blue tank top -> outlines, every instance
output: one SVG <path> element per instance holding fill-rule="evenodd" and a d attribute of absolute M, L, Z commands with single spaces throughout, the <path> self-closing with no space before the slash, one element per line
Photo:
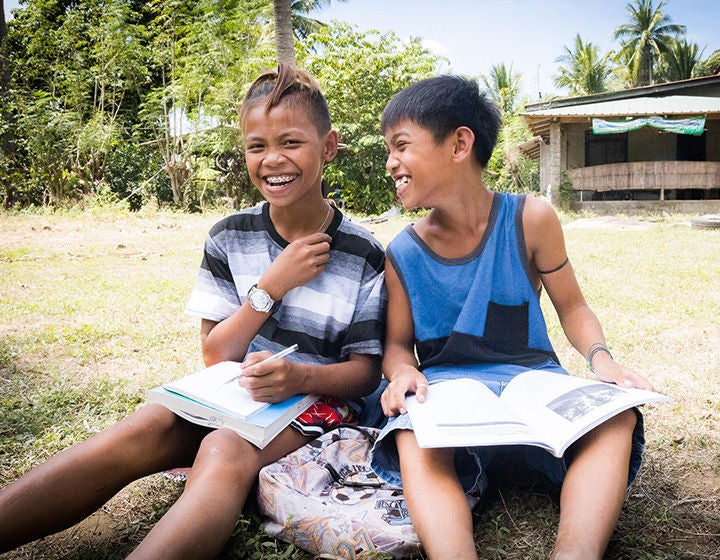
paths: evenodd
<path fill-rule="evenodd" d="M 466 256 L 454 259 L 444 258 L 437 254 L 422 240 L 411 226 L 404 229 L 388 246 L 387 255 L 398 275 L 409 300 L 414 321 L 416 349 L 421 370 L 438 366 L 468 366 L 488 364 L 511 364 L 523 368 L 545 367 L 550 359 L 557 366 L 558 360 L 550 342 L 538 295 L 531 282 L 522 224 L 525 196 L 495 192 L 486 230 L 476 249 Z"/>

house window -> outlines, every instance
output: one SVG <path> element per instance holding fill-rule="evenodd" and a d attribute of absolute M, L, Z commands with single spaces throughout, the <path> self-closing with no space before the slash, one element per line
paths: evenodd
<path fill-rule="evenodd" d="M 703 135 L 697 136 L 682 134 L 677 134 L 677 161 L 706 161 L 706 133 L 701 134 Z"/>
<path fill-rule="evenodd" d="M 628 140 L 627 133 L 606 134 L 600 135 L 593 134 L 592 131 L 587 131 L 585 137 L 585 166 L 627 162 L 628 144 Z"/>

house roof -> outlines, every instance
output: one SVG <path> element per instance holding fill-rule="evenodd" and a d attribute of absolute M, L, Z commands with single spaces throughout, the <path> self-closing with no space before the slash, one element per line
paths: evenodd
<path fill-rule="evenodd" d="M 533 135 L 545 138 L 549 135 L 549 128 L 552 121 L 561 120 L 567 122 L 573 121 L 588 120 L 594 117 L 620 119 L 641 116 L 704 116 L 708 118 L 720 118 L 720 97 L 705 97 L 676 95 L 663 97 L 646 97 L 604 101 L 593 103 L 551 108 L 537 111 L 522 113 Z"/>
<path fill-rule="evenodd" d="M 720 97 L 706 97 L 677 95 L 664 97 L 646 97 L 631 99 L 615 100 L 564 107 L 559 107 L 522 114 L 527 117 L 559 117 L 563 116 L 596 117 L 604 118 L 611 117 L 628 117 L 658 115 L 695 115 L 702 116 L 711 113 L 720 113 Z"/>
<path fill-rule="evenodd" d="M 556 99 L 527 105 L 521 114 L 525 120 L 533 135 L 548 141 L 550 124 L 555 121 L 570 122 L 587 122 L 593 117 L 622 119 L 640 116 L 673 116 L 677 117 L 704 116 L 710 119 L 720 119 L 720 75 L 706 77 L 586 96 Z"/>

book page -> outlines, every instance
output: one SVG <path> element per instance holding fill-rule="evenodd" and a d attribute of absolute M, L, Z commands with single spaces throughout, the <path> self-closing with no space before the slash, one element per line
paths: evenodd
<path fill-rule="evenodd" d="M 481 382 L 467 378 L 444 382 L 435 383 L 429 388 L 426 401 L 418 406 L 427 408 L 427 413 L 431 415 L 436 425 L 440 426 L 487 426 L 499 424 L 524 424 L 515 412 L 509 408 L 486 386 Z"/>
<path fill-rule="evenodd" d="M 533 370 L 518 375 L 507 385 L 500 398 L 478 380 L 463 378 L 439 382 L 429 386 L 427 402 L 418 404 L 413 394 L 405 399 L 418 444 L 422 447 L 450 447 L 522 444 L 539 446 L 560 457 L 571 443 L 605 420 L 621 411 L 643 403 L 672 400 L 663 394 L 635 389 L 625 389 L 616 385 L 550 372 Z"/>
<path fill-rule="evenodd" d="M 166 390 L 175 392 L 222 411 L 227 412 L 241 419 L 245 419 L 267 407 L 268 403 L 254 401 L 246 389 L 239 386 L 235 378 L 239 375 L 241 371 L 239 362 L 225 361 L 185 377 L 179 380 L 165 385 Z"/>
<path fill-rule="evenodd" d="M 645 403 L 672 400 L 668 397 L 654 392 L 631 388 L 627 389 L 614 384 L 572 376 L 542 371 L 529 371 L 519 375 L 510 382 L 502 394 L 501 399 L 525 418 L 528 424 L 542 431 L 543 437 L 551 446 L 559 451 L 564 450 L 568 444 L 620 411 Z"/>
<path fill-rule="evenodd" d="M 425 403 L 418 403 L 414 395 L 407 397 L 406 402 L 417 440 L 421 447 L 450 447 L 501 444 L 536 441 L 519 415 L 503 404 L 497 396 L 481 382 L 473 379 L 463 378 L 435 383 L 428 388 L 428 395 Z"/>

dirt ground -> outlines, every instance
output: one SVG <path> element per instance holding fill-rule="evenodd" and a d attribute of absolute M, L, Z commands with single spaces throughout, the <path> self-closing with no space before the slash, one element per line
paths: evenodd
<path fill-rule="evenodd" d="M 51 216 L 24 216 L 22 227 L 0 218 L 0 257 L 27 260 L 47 258 L 47 251 L 71 260 L 93 259 L 100 251 L 106 255 L 133 262 L 158 260 L 159 266 L 172 266 L 166 262 L 165 238 L 168 232 L 186 229 L 180 239 L 181 246 L 173 250 L 186 253 L 186 264 L 195 260 L 199 263 L 200 252 L 198 242 L 220 215 L 184 217 L 168 216 L 137 216 L 130 220 L 120 219 L 109 229 L 106 217 L 72 220 Z M 671 509 L 675 518 L 683 520 L 683 535 L 674 533 L 672 537 L 685 539 L 688 550 L 704 551 L 681 556 L 685 558 L 720 558 L 720 552 L 712 553 L 707 544 L 720 542 L 719 529 L 710 530 L 703 521 L 711 518 L 720 519 L 717 506 L 720 487 L 720 469 L 684 469 L 680 472 L 668 472 L 666 458 L 659 454 L 649 462 L 642 478 L 628 497 L 628 527 L 635 529 L 631 518 L 637 507 L 642 516 L 647 516 L 648 502 L 658 501 L 658 523 L 663 523 L 662 509 Z M 10 559 L 55 557 L 51 551 L 72 548 L 79 542 L 110 540 L 123 541 L 130 537 L 118 533 L 118 526 L 132 527 L 132 520 L 152 513 L 152 506 L 142 503 L 142 493 L 173 490 L 165 481 L 151 480 L 142 482 L 126 490 L 86 521 L 63 533 L 45 547 L 41 543 L 36 550 L 27 549 L 0 557 Z M 607 216 L 573 219 L 564 224 L 565 229 L 607 229 L 641 231 L 657 227 L 656 222 L 631 218 Z M 385 218 L 357 219 L 385 245 L 414 218 L 402 214 Z M 118 378 L 130 370 L 127 363 L 119 361 L 115 364 Z M 689 435 L 679 431 L 671 436 L 678 447 Z M 690 227 L 689 219 L 677 218 L 676 227 Z M 12 332 L 14 325 L 1 325 L 0 334 Z M 20 247 L 25 252 L 13 256 L 6 256 Z M 660 558 L 650 554 L 632 558 Z M 35 254 L 33 247 L 43 248 Z M 112 235 L 102 234 L 111 229 Z M 623 558 L 621 554 L 612 558 Z"/>

